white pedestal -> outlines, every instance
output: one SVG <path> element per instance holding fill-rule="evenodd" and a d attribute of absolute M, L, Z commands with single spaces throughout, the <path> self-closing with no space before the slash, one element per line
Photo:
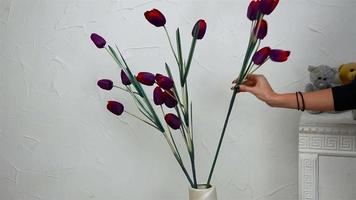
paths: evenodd
<path fill-rule="evenodd" d="M 352 196 L 356 190 L 356 181 L 353 179 L 347 180 L 341 177 L 356 177 L 356 167 L 346 168 L 348 163 L 356 163 L 356 121 L 353 119 L 351 111 L 336 114 L 324 113 L 312 115 L 306 112 L 302 114 L 299 129 L 299 200 L 316 200 L 333 199 L 354 200 L 356 197 Z M 337 196 L 330 197 L 327 192 L 321 196 L 319 192 L 331 190 L 327 188 L 335 183 L 337 183 L 339 188 L 346 188 L 342 191 L 332 193 Z M 330 181 L 332 183 L 324 183 L 320 184 L 319 180 Z"/>

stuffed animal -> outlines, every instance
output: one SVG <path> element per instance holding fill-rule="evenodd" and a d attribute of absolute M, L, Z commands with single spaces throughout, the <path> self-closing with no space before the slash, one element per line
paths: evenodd
<path fill-rule="evenodd" d="M 329 66 L 325 65 L 313 66 L 309 65 L 308 70 L 310 73 L 310 83 L 308 83 L 305 87 L 305 91 L 308 92 L 315 91 L 332 87 L 337 85 L 339 80 L 338 75 L 338 70 Z M 308 112 L 313 114 L 320 113 L 322 112 L 320 111 L 308 111 Z"/>
<path fill-rule="evenodd" d="M 352 82 L 356 77 L 356 63 L 347 63 L 349 64 L 344 64 L 339 67 L 339 77 L 341 81 L 342 84 L 348 84 Z M 353 119 L 355 119 L 356 121 L 356 110 L 352 110 Z"/>
<path fill-rule="evenodd" d="M 356 63 L 347 63 L 349 64 L 344 64 L 339 67 L 339 76 L 342 83 L 343 84 L 348 84 L 352 82 L 355 79 L 356 75 Z"/>

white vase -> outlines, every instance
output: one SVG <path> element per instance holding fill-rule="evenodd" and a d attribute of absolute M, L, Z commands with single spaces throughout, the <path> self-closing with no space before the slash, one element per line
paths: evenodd
<path fill-rule="evenodd" d="M 209 186 L 205 184 L 199 184 L 198 187 L 198 189 L 193 188 L 189 188 L 189 200 L 217 200 L 217 196 L 216 189 L 214 186 Z"/>

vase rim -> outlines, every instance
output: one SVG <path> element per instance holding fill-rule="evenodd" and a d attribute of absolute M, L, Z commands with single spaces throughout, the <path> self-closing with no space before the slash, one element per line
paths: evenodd
<path fill-rule="evenodd" d="M 197 190 L 201 190 L 212 189 L 215 187 L 209 184 L 197 184 L 197 188 L 190 187 L 192 188 L 190 189 Z"/>

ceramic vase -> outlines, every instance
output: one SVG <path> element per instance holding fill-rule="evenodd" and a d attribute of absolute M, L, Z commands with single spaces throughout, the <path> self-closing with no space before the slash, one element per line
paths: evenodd
<path fill-rule="evenodd" d="M 217 200 L 217 197 L 216 188 L 213 186 L 208 185 L 204 184 L 200 184 L 197 189 L 193 188 L 189 188 L 189 200 Z"/>

